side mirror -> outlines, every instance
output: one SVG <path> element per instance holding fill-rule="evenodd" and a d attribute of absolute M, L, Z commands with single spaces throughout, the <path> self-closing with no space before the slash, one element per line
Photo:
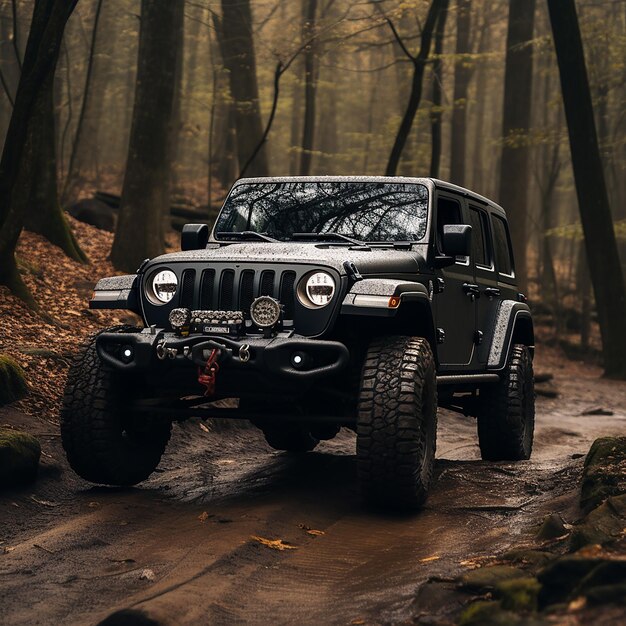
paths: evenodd
<path fill-rule="evenodd" d="M 471 241 L 472 227 L 469 225 L 463 225 L 451 224 L 449 225 L 444 225 L 443 230 L 442 246 L 444 255 L 452 257 L 463 256 L 469 256 L 471 252 Z"/>
<path fill-rule="evenodd" d="M 206 248 L 209 236 L 209 229 L 207 224 L 187 224 L 183 226 L 181 234 L 181 250 L 185 251 L 202 249 Z"/>

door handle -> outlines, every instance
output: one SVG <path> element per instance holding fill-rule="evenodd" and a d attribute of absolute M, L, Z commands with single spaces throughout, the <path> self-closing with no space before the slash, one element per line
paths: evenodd
<path fill-rule="evenodd" d="M 470 283 L 463 283 L 463 291 L 472 298 L 476 298 L 480 297 L 480 290 L 478 285 Z"/>
<path fill-rule="evenodd" d="M 490 298 L 495 297 L 499 297 L 501 293 L 499 288 L 498 288 L 489 287 L 484 290 L 485 295 L 486 295 Z"/>

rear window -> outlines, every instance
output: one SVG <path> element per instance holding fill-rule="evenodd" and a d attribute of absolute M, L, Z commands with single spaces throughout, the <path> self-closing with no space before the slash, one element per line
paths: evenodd
<path fill-rule="evenodd" d="M 507 223 L 500 217 L 493 215 L 494 237 L 494 242 L 495 254 L 498 272 L 509 276 L 513 275 L 513 260 Z"/>

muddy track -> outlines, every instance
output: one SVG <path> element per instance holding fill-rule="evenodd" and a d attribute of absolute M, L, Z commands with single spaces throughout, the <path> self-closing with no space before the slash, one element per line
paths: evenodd
<path fill-rule="evenodd" d="M 172 441 L 157 473 L 136 489 L 95 488 L 75 477 L 65 464 L 54 425 L 8 411 L 0 414 L 0 422 L 28 428 L 42 438 L 45 454 L 41 480 L 31 488 L 0 497 L 0 624 L 95 624 L 119 608 L 141 609 L 163 624 L 302 623 L 395 623 L 454 610 L 421 591 L 428 580 L 452 577 L 472 563 L 525 541 L 542 516 L 558 509 L 570 521 L 576 518 L 577 483 L 584 453 L 597 435 L 624 433 L 626 421 L 626 384 L 599 380 L 596 372 L 572 367 L 556 374 L 560 398 L 539 399 L 535 451 L 531 462 L 490 464 L 479 461 L 474 420 L 441 411 L 435 485 L 424 511 L 410 516 L 392 516 L 362 509 L 355 490 L 354 434 L 344 431 L 312 453 L 297 456 L 271 451 L 256 430 L 239 428 L 208 434 L 195 420 L 174 428 Z M 268 548 L 253 537 L 282 540 L 295 548 L 281 551 Z M 614 415 L 582 416 L 581 412 L 598 405 Z M 154 580 L 142 578 L 145 569 L 153 572 Z"/>

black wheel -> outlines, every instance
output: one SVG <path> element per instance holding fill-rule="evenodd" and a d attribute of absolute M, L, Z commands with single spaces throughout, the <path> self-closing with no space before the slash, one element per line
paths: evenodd
<path fill-rule="evenodd" d="M 63 445 L 71 468 L 83 478 L 95 483 L 115 485 L 133 485 L 147 478 L 157 466 L 169 440 L 171 428 L 170 421 L 149 415 L 135 416 L 127 408 L 132 392 L 129 382 L 101 362 L 96 352 L 94 336 L 70 368 L 61 411 L 61 433 Z"/>
<path fill-rule="evenodd" d="M 535 400 L 532 361 L 530 353 L 526 346 L 517 344 L 512 347 L 507 366 L 499 383 L 482 387 L 479 397 L 479 407 L 477 420 L 479 443 L 482 459 L 492 461 L 516 461 L 530 458 L 533 442 L 535 410 L 534 406 Z"/>
<path fill-rule="evenodd" d="M 365 500 L 376 505 L 407 510 L 419 508 L 426 499 L 432 479 L 436 445 L 437 405 L 436 367 L 430 346 L 425 339 L 412 337 L 390 337 L 376 340 L 370 345 L 363 368 L 358 407 L 357 430 L 357 458 L 360 487 Z"/>
<path fill-rule="evenodd" d="M 278 424 L 270 427 L 268 426 L 263 427 L 263 432 L 268 443 L 273 449 L 292 452 L 306 452 L 311 451 L 318 445 L 319 440 L 310 433 L 310 431 L 296 424 Z"/>

